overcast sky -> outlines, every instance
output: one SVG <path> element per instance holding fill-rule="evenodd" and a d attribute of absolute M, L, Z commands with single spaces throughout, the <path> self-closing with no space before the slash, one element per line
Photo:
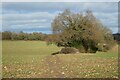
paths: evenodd
<path fill-rule="evenodd" d="M 74 12 L 84 12 L 88 9 L 90 9 L 92 10 L 94 15 L 99 19 L 100 19 L 103 24 L 108 27 L 114 32 L 112 33 L 117 33 L 118 31 L 118 3 L 116 2 L 85 2 L 87 3 L 79 2 L 20 2 L 22 3 L 14 2 L 7 2 L 3 3 L 2 4 L 2 12 L 0 12 L 0 15 L 3 14 L 2 17 L 2 28 L 4 29 L 0 29 L 0 31 L 13 31 L 17 32 L 21 31 L 28 32 L 36 32 L 51 33 L 51 23 L 53 19 L 54 19 L 57 14 L 63 12 L 63 10 L 68 9 L 69 9 Z"/>

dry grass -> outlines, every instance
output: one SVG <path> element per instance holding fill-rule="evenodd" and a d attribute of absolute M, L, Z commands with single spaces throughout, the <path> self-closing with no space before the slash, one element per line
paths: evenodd
<path fill-rule="evenodd" d="M 44 43 L 46 42 L 36 41 L 3 41 L 3 59 L 2 57 L 3 65 L 3 77 L 6 78 L 12 78 L 10 77 L 21 78 L 60 78 L 64 77 L 75 78 L 117 78 L 118 76 L 118 61 L 117 47 L 115 47 L 110 51 L 105 53 L 97 52 L 97 54 L 65 54 L 51 55 L 51 53 L 56 52 L 60 50 L 61 49 L 57 47 L 54 45 L 50 45 L 48 46 Z"/>

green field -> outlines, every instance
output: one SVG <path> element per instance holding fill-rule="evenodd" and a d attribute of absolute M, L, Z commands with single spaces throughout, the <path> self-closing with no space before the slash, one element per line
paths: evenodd
<path fill-rule="evenodd" d="M 46 45 L 46 43 L 41 41 L 3 41 L 2 44 L 2 60 L 3 64 L 2 69 L 2 74 L 3 78 L 9 78 L 13 77 L 18 78 L 62 78 L 66 77 L 71 78 L 117 78 L 118 76 L 118 55 L 117 46 L 116 46 L 111 50 L 105 53 L 106 52 L 97 52 L 97 54 L 89 54 L 84 53 L 74 54 L 62 54 L 52 55 L 50 54 L 58 51 L 61 49 L 54 45 Z"/>

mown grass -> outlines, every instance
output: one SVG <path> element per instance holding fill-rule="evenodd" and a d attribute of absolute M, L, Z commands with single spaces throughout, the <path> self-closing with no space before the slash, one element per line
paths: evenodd
<path fill-rule="evenodd" d="M 46 45 L 46 43 L 41 41 L 3 41 L 2 46 L 2 53 L 3 71 L 3 75 L 1 75 L 5 78 L 15 77 L 20 78 L 18 77 L 36 78 L 48 78 L 68 77 L 72 77 L 77 78 L 75 77 L 82 78 L 117 78 L 118 76 L 118 52 L 117 48 L 118 46 L 107 52 L 98 52 L 95 54 L 89 54 L 84 53 L 76 54 L 71 54 L 63 55 L 65 54 L 52 55 L 50 54 L 58 51 L 61 49 L 54 45 Z"/>

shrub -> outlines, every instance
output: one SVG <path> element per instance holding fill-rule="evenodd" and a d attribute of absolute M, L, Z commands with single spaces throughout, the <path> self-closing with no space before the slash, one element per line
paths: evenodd
<path fill-rule="evenodd" d="M 61 53 L 67 54 L 72 53 L 79 53 L 79 50 L 75 48 L 71 47 L 64 47 L 66 48 L 62 48 L 60 52 Z"/>
<path fill-rule="evenodd" d="M 109 49 L 110 51 L 111 45 L 105 44 L 104 44 L 99 44 L 98 47 L 98 51 L 107 52 Z"/>

